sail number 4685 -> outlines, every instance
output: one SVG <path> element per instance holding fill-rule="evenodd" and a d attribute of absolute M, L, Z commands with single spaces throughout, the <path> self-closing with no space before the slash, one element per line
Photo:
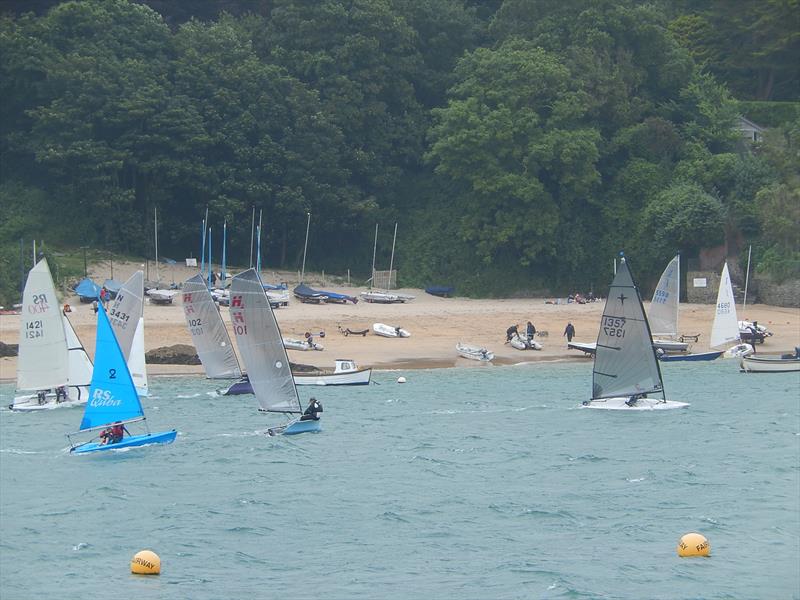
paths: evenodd
<path fill-rule="evenodd" d="M 603 330 L 606 335 L 610 337 L 625 337 L 625 324 L 626 322 L 624 318 L 612 317 L 604 317 L 602 324 Z"/>

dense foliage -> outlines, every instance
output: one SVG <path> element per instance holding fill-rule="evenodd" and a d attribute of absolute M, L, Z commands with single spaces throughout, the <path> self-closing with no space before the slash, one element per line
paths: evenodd
<path fill-rule="evenodd" d="M 263 263 L 292 270 L 299 267 L 308 212 L 312 217 L 307 267 L 369 276 L 376 222 L 381 224 L 376 267 L 388 268 L 392 223 L 400 223 L 396 258 L 403 284 L 451 283 L 462 293 L 488 294 L 604 287 L 611 259 L 621 248 L 633 255 L 640 278 L 650 280 L 677 250 L 690 258 L 706 247 L 727 242 L 731 253 L 753 241 L 758 268 L 779 277 L 798 276 L 798 113 L 798 96 L 796 0 L 736 1 L 657 3 L 634 0 L 496 0 L 293 0 L 180 3 L 122 0 L 40 1 L 31 3 L 8 2 L 0 24 L 0 269 L 9 275 L 0 286 L 0 300 L 8 302 L 19 291 L 19 240 L 44 239 L 53 247 L 82 247 L 153 256 L 153 209 L 159 210 L 159 254 L 179 258 L 199 254 L 201 222 L 207 208 L 218 262 L 223 221 L 228 221 L 228 262 L 249 262 L 252 210 L 264 211 Z M 771 130 L 761 145 L 746 145 L 735 128 L 741 109 L 731 92 L 771 115 Z M 767 100 L 782 100 L 779 111 L 770 114 Z"/>

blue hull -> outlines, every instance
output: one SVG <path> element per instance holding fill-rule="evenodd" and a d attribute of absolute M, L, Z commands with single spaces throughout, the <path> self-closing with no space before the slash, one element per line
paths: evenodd
<path fill-rule="evenodd" d="M 713 351 L 715 352 L 710 352 L 694 354 L 678 355 L 663 355 L 659 357 L 659 360 L 666 362 L 685 361 L 710 361 L 719 358 L 723 353 L 723 351 Z"/>
<path fill-rule="evenodd" d="M 132 436 L 125 438 L 117 444 L 106 444 L 102 445 L 95 442 L 88 443 L 71 448 L 71 453 L 77 454 L 97 452 L 116 449 L 141 446 L 152 444 L 167 444 L 171 443 L 175 440 L 177 433 L 177 430 Z"/>
<path fill-rule="evenodd" d="M 231 385 L 228 389 L 221 394 L 227 396 L 230 395 L 234 395 L 255 394 L 249 381 L 238 381 Z"/>
<path fill-rule="evenodd" d="M 302 421 L 298 419 L 289 423 L 288 425 L 269 429 L 267 433 L 271 436 L 280 435 L 292 435 L 311 432 L 320 432 L 322 429 L 320 420 L 310 420 Z"/>

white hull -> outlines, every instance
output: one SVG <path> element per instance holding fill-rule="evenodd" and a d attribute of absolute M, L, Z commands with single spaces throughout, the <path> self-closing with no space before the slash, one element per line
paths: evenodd
<path fill-rule="evenodd" d="M 369 303 L 382 303 L 386 304 L 395 303 L 404 303 L 413 300 L 415 297 L 411 295 L 401 294 L 394 294 L 385 292 L 369 291 L 360 294 L 365 301 Z"/>
<path fill-rule="evenodd" d="M 317 385 L 321 386 L 332 385 L 366 385 L 370 383 L 371 377 L 371 369 L 364 369 L 345 373 L 338 373 L 315 375 L 293 375 L 295 385 Z"/>
<path fill-rule="evenodd" d="M 286 349 L 301 351 L 308 351 L 313 350 L 320 351 L 324 350 L 324 346 L 313 341 L 310 346 L 306 341 L 290 338 L 283 338 L 283 344 Z"/>
<path fill-rule="evenodd" d="M 542 350 L 543 346 L 539 343 L 534 340 L 529 340 L 520 336 L 514 336 L 509 342 L 512 347 L 518 350 Z"/>
<path fill-rule="evenodd" d="M 12 410 L 22 412 L 29 412 L 81 406 L 86 404 L 89 394 L 89 388 L 85 386 L 79 386 L 79 390 L 75 388 L 68 389 L 68 395 L 67 400 L 60 402 L 56 402 L 56 397 L 54 393 L 48 393 L 43 404 L 39 404 L 38 398 L 36 394 L 15 397 L 14 403 L 8 407 Z"/>
<path fill-rule="evenodd" d="M 658 349 L 662 349 L 666 352 L 683 352 L 687 351 L 689 343 L 672 340 L 657 339 L 653 339 L 653 346 Z"/>
<path fill-rule="evenodd" d="M 685 408 L 690 405 L 687 403 L 672 401 L 666 401 L 655 398 L 644 398 L 637 400 L 633 407 L 626 404 L 629 398 L 619 397 L 614 398 L 598 399 L 591 400 L 581 406 L 584 408 L 604 410 L 637 411 L 667 410 Z"/>
<path fill-rule="evenodd" d="M 795 372 L 800 371 L 800 358 L 793 358 L 789 359 L 753 357 L 742 357 L 740 365 L 741 371 L 746 372 Z"/>
<path fill-rule="evenodd" d="M 459 356 L 468 359 L 484 362 L 488 362 L 494 359 L 494 354 L 484 348 L 481 348 L 459 344 L 456 345 L 456 350 Z"/>
<path fill-rule="evenodd" d="M 722 358 L 740 358 L 751 355 L 755 352 L 753 348 L 750 344 L 744 343 L 733 346 L 725 351 Z"/>
<path fill-rule="evenodd" d="M 594 354 L 596 352 L 597 346 L 596 342 L 589 342 L 585 343 L 575 342 L 568 342 L 568 348 L 582 351 L 588 355 Z"/>
<path fill-rule="evenodd" d="M 398 327 L 395 327 L 381 323 L 373 323 L 373 329 L 374 333 L 383 337 L 396 338 L 400 337 L 405 338 L 410 337 L 411 334 L 406 330 Z"/>

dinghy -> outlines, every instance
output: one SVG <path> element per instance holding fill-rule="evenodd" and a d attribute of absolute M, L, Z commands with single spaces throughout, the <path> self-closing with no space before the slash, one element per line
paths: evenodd
<path fill-rule="evenodd" d="M 299 398 L 278 324 L 255 269 L 249 269 L 233 277 L 231 288 L 231 318 L 238 346 L 254 393 L 262 411 L 289 414 L 298 414 L 302 412 Z M 321 431 L 320 420 L 303 420 L 298 417 L 284 425 L 272 428 L 267 433 L 288 435 L 298 433 Z"/>
<path fill-rule="evenodd" d="M 710 343 L 711 348 L 718 348 L 733 342 L 740 342 L 739 329 L 732 286 L 726 261 L 722 270 L 715 311 L 715 315 L 712 327 Z M 724 354 L 724 350 L 679 355 L 669 355 L 665 353 L 659 353 L 659 360 L 672 362 L 679 361 L 706 361 L 715 360 Z M 742 351 L 732 349 L 727 356 L 741 355 Z"/>
<path fill-rule="evenodd" d="M 42 259 L 29 272 L 23 293 L 23 301 L 21 310 L 16 390 L 20 392 L 34 392 L 16 396 L 9 408 L 16 411 L 31 411 L 74 406 L 85 403 L 88 397 L 92 368 L 91 362 L 68 319 L 62 312 L 57 299 L 53 282 L 46 259 Z M 61 395 L 56 391 L 60 388 L 64 391 Z"/>
<path fill-rule="evenodd" d="M 99 309 L 95 351 L 96 363 L 93 373 L 89 397 L 78 432 L 71 434 L 67 434 L 72 446 L 70 452 L 74 454 L 84 454 L 154 444 L 167 444 L 173 442 L 177 434 L 176 430 L 151 433 L 147 427 L 145 415 L 131 375 L 104 308 L 100 305 Z M 147 432 L 109 441 L 93 441 L 97 438 L 73 446 L 71 436 L 83 433 L 96 432 L 118 426 L 125 426 L 136 423 L 143 423 Z"/>
<path fill-rule="evenodd" d="M 374 333 L 382 337 L 397 338 L 405 338 L 410 337 L 411 334 L 406 330 L 398 326 L 392 326 L 381 323 L 373 323 L 373 329 Z"/>
<path fill-rule="evenodd" d="M 283 338 L 284 347 L 287 349 L 299 351 L 320 351 L 324 350 L 324 345 L 313 341 L 310 343 L 306 340 L 301 340 L 293 338 Z"/>
<path fill-rule="evenodd" d="M 648 313 L 648 319 L 652 329 L 653 341 L 653 346 L 666 352 L 685 352 L 688 348 L 688 343 L 676 340 L 678 332 L 678 324 L 680 285 L 680 256 L 676 255 L 668 264 L 661 276 L 654 292 Z M 666 336 L 666 340 L 657 336 Z"/>
<path fill-rule="evenodd" d="M 178 290 L 157 289 L 151 289 L 146 292 L 148 296 L 151 304 L 167 305 L 171 305 L 175 296 L 179 294 Z"/>
<path fill-rule="evenodd" d="M 293 292 L 295 296 L 303 302 L 321 303 L 319 302 L 345 304 L 348 302 L 355 304 L 358 302 L 358 298 L 344 294 L 334 292 L 318 290 L 312 288 L 304 284 L 300 284 L 294 288 Z"/>
<path fill-rule="evenodd" d="M 652 343 L 652 337 L 639 292 L 628 267 L 627 261 L 623 256 L 610 288 L 601 321 L 594 358 L 592 398 L 583 403 L 584 408 L 632 411 L 676 409 L 688 407 L 687 403 L 665 400 L 663 381 Z M 661 397 L 650 397 L 654 394 Z"/>
<path fill-rule="evenodd" d="M 140 270 L 132 275 L 120 288 L 108 311 L 108 318 L 121 349 L 126 360 L 139 396 L 148 396 L 148 386 L 145 360 L 143 311 L 144 301 L 144 273 Z"/>
<path fill-rule="evenodd" d="M 294 380 L 296 385 L 366 385 L 370 383 L 371 377 L 371 369 L 359 369 L 354 361 L 350 359 L 336 359 L 335 364 L 335 368 L 332 373 L 328 372 L 312 373 L 297 373 L 293 375 Z"/>
<path fill-rule="evenodd" d="M 797 347 L 793 355 L 791 354 L 779 357 L 775 356 L 746 356 L 741 358 L 740 367 L 741 372 L 756 373 L 796 372 L 800 370 L 800 347 Z"/>
<path fill-rule="evenodd" d="M 482 347 L 469 346 L 458 342 L 456 345 L 456 351 L 460 357 L 483 362 L 489 362 L 494 359 L 494 354 L 490 351 Z"/>
<path fill-rule="evenodd" d="M 233 345 L 218 308 L 202 275 L 198 274 L 184 282 L 182 293 L 182 303 L 187 326 L 207 378 L 212 379 L 236 379 L 243 375 Z"/>
<path fill-rule="evenodd" d="M 365 291 L 360 294 L 367 303 L 381 303 L 385 304 L 398 303 L 404 303 L 413 300 L 416 296 L 404 294 L 375 291 Z"/>
<path fill-rule="evenodd" d="M 595 342 L 568 342 L 567 347 L 571 349 L 579 350 L 585 353 L 585 356 L 591 356 L 595 354 L 597 346 Z"/>
<path fill-rule="evenodd" d="M 518 334 L 518 333 L 513 335 L 511 341 L 510 339 L 508 343 L 514 348 L 518 350 L 542 350 L 543 346 L 538 342 L 532 339 L 529 339 Z"/>
<path fill-rule="evenodd" d="M 74 291 L 79 297 L 80 303 L 90 303 L 99 299 L 99 296 L 101 288 L 89 278 L 85 278 L 80 281 L 74 289 Z"/>

